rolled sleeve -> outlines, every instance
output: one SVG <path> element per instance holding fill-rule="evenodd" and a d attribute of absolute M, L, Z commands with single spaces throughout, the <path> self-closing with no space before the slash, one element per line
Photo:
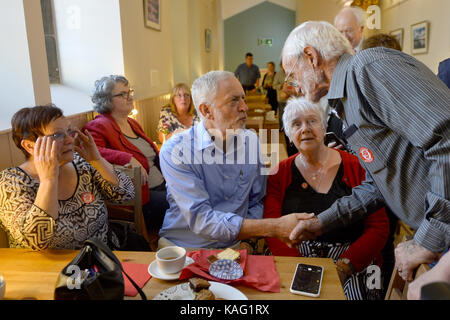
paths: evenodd
<path fill-rule="evenodd" d="M 448 247 L 448 243 L 450 243 L 450 232 L 448 224 L 443 223 L 438 220 L 434 219 L 429 220 L 425 219 L 422 222 L 419 228 L 416 232 L 414 238 L 417 243 L 423 247 L 433 252 L 442 252 Z"/>

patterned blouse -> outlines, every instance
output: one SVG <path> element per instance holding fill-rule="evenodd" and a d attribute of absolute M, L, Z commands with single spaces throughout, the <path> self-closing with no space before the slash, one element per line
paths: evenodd
<path fill-rule="evenodd" d="M 165 125 L 168 129 L 169 134 L 174 132 L 179 129 L 186 129 L 191 128 L 185 126 L 178 120 L 177 116 L 172 113 L 170 106 L 165 106 L 161 108 L 160 114 L 160 118 L 157 130 L 159 133 Z M 195 110 L 194 113 L 193 121 L 192 125 L 195 125 L 199 123 L 200 119 Z"/>
<path fill-rule="evenodd" d="M 10 248 L 30 248 L 36 250 L 40 250 L 48 248 L 63 249 L 80 249 L 85 240 L 95 237 L 107 244 L 108 222 L 108 213 L 104 200 L 115 202 L 127 201 L 134 197 L 134 187 L 129 176 L 115 169 L 119 182 L 117 188 L 111 185 L 89 164 L 75 152 L 73 163 L 77 173 L 78 181 L 76 189 L 72 197 L 66 200 L 59 200 L 59 215 L 56 220 L 34 204 L 40 182 L 32 178 L 19 167 L 8 168 L 0 172 L 0 225 L 8 234 Z"/>

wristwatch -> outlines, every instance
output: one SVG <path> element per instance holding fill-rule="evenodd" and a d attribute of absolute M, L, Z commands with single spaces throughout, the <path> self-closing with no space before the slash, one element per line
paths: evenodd
<path fill-rule="evenodd" d="M 338 270 L 339 271 L 344 273 L 349 276 L 354 273 L 356 273 L 356 271 L 351 262 L 348 258 L 340 258 L 336 263 L 336 267 Z M 348 268 L 345 269 L 340 266 L 339 266 L 338 262 L 342 263 L 348 267 Z"/>

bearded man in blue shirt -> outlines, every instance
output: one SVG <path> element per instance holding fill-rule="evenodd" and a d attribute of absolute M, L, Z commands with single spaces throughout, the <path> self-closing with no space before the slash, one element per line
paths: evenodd
<path fill-rule="evenodd" d="M 240 248 L 241 240 L 257 237 L 273 236 L 286 241 L 299 219 L 306 218 L 305 214 L 292 214 L 276 219 L 262 219 L 266 184 L 265 168 L 261 162 L 259 140 L 254 132 L 245 129 L 248 108 L 244 102 L 245 94 L 241 85 L 232 72 L 212 71 L 194 81 L 191 91 L 194 104 L 202 120 L 199 124 L 173 137 L 164 143 L 159 155 L 162 172 L 166 180 L 168 200 L 170 207 L 166 213 L 163 225 L 160 233 L 159 248 L 172 245 L 176 245 L 188 248 Z"/>

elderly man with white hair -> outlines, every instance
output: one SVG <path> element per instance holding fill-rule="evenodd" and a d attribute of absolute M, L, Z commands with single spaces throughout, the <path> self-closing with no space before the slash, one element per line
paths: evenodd
<path fill-rule="evenodd" d="M 357 52 L 359 52 L 362 43 L 364 39 L 363 35 L 364 31 L 365 17 L 365 12 L 359 7 L 345 7 L 336 15 L 335 19 L 334 24 L 339 31 L 348 39 L 353 49 Z"/>
<path fill-rule="evenodd" d="M 282 54 L 284 67 L 308 99 L 315 101 L 326 95 L 331 106 L 343 120 L 348 147 L 359 159 L 367 174 L 366 180 L 359 186 L 353 189 L 352 195 L 338 200 L 329 208 L 310 220 L 299 222 L 289 238 L 294 241 L 301 241 L 338 227 L 350 224 L 364 217 L 370 212 L 386 203 L 398 217 L 417 230 L 413 240 L 400 244 L 395 251 L 397 268 L 401 276 L 408 281 L 412 280 L 413 271 L 420 263 L 429 263 L 437 260 L 450 243 L 450 90 L 423 64 L 412 57 L 399 51 L 381 47 L 367 49 L 353 56 L 350 42 L 330 23 L 309 21 L 302 24 L 292 31 L 286 41 Z"/>
<path fill-rule="evenodd" d="M 166 213 L 160 234 L 159 247 L 174 245 L 190 248 L 213 248 L 240 247 L 240 240 L 271 235 L 287 241 L 290 233 L 297 223 L 298 219 L 307 216 L 294 214 L 276 219 L 262 219 L 264 198 L 266 187 L 266 177 L 259 157 L 259 142 L 255 133 L 245 129 L 247 107 L 244 100 L 245 95 L 242 86 L 233 73 L 221 71 L 211 71 L 194 81 L 191 92 L 194 104 L 202 120 L 199 124 L 169 139 L 163 146 L 160 152 L 160 161 L 162 172 L 166 180 L 169 208 Z"/>

